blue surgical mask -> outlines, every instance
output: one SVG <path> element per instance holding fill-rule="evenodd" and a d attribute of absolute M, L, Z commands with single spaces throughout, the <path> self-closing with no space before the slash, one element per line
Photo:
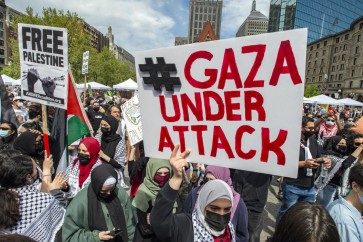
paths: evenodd
<path fill-rule="evenodd" d="M 355 123 L 350 121 L 348 123 L 349 125 L 353 125 Z"/>
<path fill-rule="evenodd" d="M 9 131 L 7 130 L 0 130 L 0 138 L 4 138 L 8 136 L 9 135 Z"/>

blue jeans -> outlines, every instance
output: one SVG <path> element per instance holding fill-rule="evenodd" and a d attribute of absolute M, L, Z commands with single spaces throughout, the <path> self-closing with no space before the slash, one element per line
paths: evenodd
<path fill-rule="evenodd" d="M 335 195 L 337 191 L 337 188 L 334 186 L 329 184 L 325 186 L 324 189 L 319 192 L 317 196 L 317 202 L 322 205 L 326 208 L 334 199 Z"/>
<path fill-rule="evenodd" d="M 285 180 L 282 186 L 283 198 L 281 207 L 278 213 L 278 215 L 276 221 L 276 227 L 285 212 L 292 206 L 299 201 L 311 202 L 315 202 L 316 196 L 316 192 L 313 186 L 310 188 L 300 187 L 293 185 L 286 184 Z"/>

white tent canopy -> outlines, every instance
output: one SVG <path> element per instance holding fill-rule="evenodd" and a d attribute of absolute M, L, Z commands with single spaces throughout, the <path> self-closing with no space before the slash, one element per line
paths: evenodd
<path fill-rule="evenodd" d="M 111 90 L 111 88 L 107 86 L 100 83 L 94 82 L 87 82 L 86 88 L 87 86 L 87 89 L 90 84 L 92 90 Z M 80 84 L 77 84 L 77 89 L 83 89 L 84 87 L 84 83 Z"/>
<path fill-rule="evenodd" d="M 5 85 L 16 85 L 18 84 L 14 84 L 18 81 L 4 74 L 1 75 L 1 76 Z"/>
<path fill-rule="evenodd" d="M 309 98 L 304 97 L 303 99 L 303 103 L 314 103 L 314 101 Z"/>
<path fill-rule="evenodd" d="M 315 96 L 310 98 L 314 103 L 319 104 L 337 105 L 339 105 L 342 103 L 340 101 L 335 99 L 322 94 L 322 95 Z"/>
<path fill-rule="evenodd" d="M 113 85 L 113 88 L 117 90 L 137 90 L 137 83 L 131 79 L 129 79 L 125 81 L 116 85 Z"/>
<path fill-rule="evenodd" d="M 363 103 L 360 102 L 349 98 L 344 98 L 346 99 L 341 99 L 339 100 L 341 104 L 349 106 L 363 106 Z"/>

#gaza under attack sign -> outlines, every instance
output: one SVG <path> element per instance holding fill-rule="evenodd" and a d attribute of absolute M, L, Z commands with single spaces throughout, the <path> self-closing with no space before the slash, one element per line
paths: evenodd
<path fill-rule="evenodd" d="M 307 29 L 295 30 L 180 46 L 169 48 L 139 52 L 135 56 L 144 143 L 146 157 L 169 158 L 175 145 L 180 144 L 181 152 L 188 148 L 192 151 L 187 161 L 289 177 L 297 177 L 301 126 L 301 109 L 303 97 L 307 40 Z"/>
<path fill-rule="evenodd" d="M 67 77 L 68 69 L 68 46 L 67 29 L 44 26 L 24 24 L 18 24 L 18 33 L 21 73 L 21 87 L 22 91 L 21 95 L 23 99 L 64 109 L 67 108 L 68 81 Z"/>

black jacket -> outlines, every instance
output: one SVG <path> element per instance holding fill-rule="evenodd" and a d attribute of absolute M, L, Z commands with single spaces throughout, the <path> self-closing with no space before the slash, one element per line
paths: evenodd
<path fill-rule="evenodd" d="M 173 206 L 176 200 L 178 195 L 178 191 L 171 188 L 168 182 L 161 190 L 158 194 L 156 199 L 155 204 L 151 212 L 150 222 L 154 232 L 160 241 L 169 242 L 193 242 L 194 240 L 193 226 L 192 219 L 191 215 L 182 213 L 178 214 L 172 214 Z"/>

